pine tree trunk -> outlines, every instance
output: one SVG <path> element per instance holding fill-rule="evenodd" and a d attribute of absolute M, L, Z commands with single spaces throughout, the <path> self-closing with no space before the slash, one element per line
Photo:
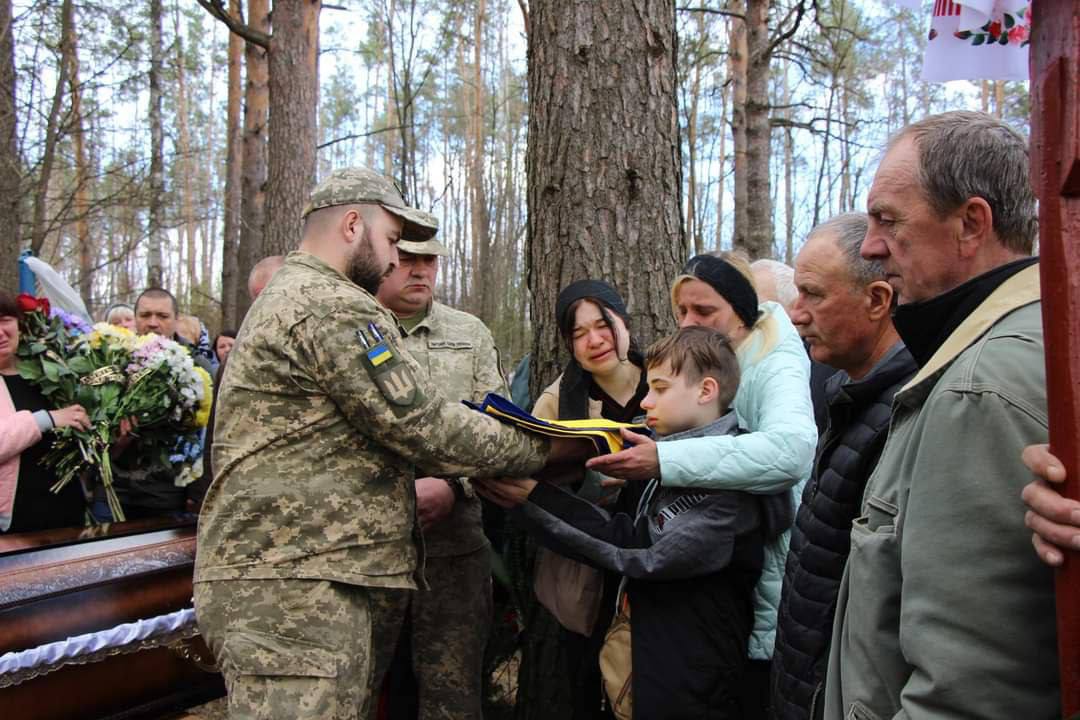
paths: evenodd
<path fill-rule="evenodd" d="M 164 172 L 161 75 L 163 70 L 162 25 L 162 0 L 150 0 L 151 50 L 151 61 L 149 75 L 149 117 L 151 136 L 151 147 L 148 262 L 146 286 L 161 286 L 163 281 L 162 235 L 164 190 Z"/>
<path fill-rule="evenodd" d="M 535 332 L 531 388 L 534 395 L 557 375 L 567 356 L 552 317 L 558 291 L 574 280 L 590 277 L 608 281 L 621 292 L 629 307 L 633 334 L 643 346 L 673 329 L 668 289 L 688 253 L 680 206 L 681 168 L 675 76 L 674 6 L 660 0 L 636 0 L 616 4 L 577 0 L 540 0 L 531 4 L 529 48 L 528 229 L 528 281 Z"/>
<path fill-rule="evenodd" d="M 784 152 L 785 186 L 784 201 L 786 229 L 784 262 L 790 266 L 793 262 L 794 248 L 794 179 L 795 178 L 793 132 L 790 124 L 784 130 Z M 788 63 L 785 63 L 783 78 L 783 100 L 785 107 L 784 114 L 789 123 L 793 120 L 792 102 Z"/>
<path fill-rule="evenodd" d="M 69 69 L 68 64 L 61 60 L 46 125 L 45 141 L 40 163 L 40 168 L 33 203 L 31 235 L 31 249 L 34 255 L 41 257 L 49 229 L 46 216 L 48 208 L 50 183 L 55 162 L 57 145 L 65 130 L 61 125 L 61 112 L 68 83 L 67 76 Z M 60 56 L 64 57 L 65 47 L 70 45 L 73 32 L 73 9 L 72 0 L 64 0 L 61 9 L 61 25 Z"/>
<path fill-rule="evenodd" d="M 494 319 L 494 294 L 496 290 L 487 271 L 491 266 L 491 250 L 489 200 L 485 191 L 485 88 L 482 71 L 482 58 L 484 33 L 485 0 L 477 0 L 474 19 L 472 82 L 472 154 L 470 166 L 471 217 L 472 241 L 476 250 L 474 256 L 479 263 L 475 267 L 483 271 L 473 273 L 473 284 L 474 312 L 486 323 L 490 324 Z"/>
<path fill-rule="evenodd" d="M 251 270 L 257 262 L 266 256 L 264 231 L 266 220 L 267 147 L 269 107 L 268 79 L 269 69 L 266 50 L 254 43 L 246 41 L 244 58 L 246 73 L 245 97 L 242 146 L 241 217 L 235 301 L 236 305 L 236 323 L 240 323 L 251 303 L 246 282 Z M 269 13 L 269 0 L 248 0 L 248 25 L 267 34 L 270 30 Z"/>
<path fill-rule="evenodd" d="M 13 12 L 11 0 L 0 0 L 0 286 L 14 291 L 18 286 L 18 266 L 16 260 L 21 248 L 21 201 L 22 165 L 19 157 L 17 134 L 17 118 L 15 106 L 16 90 L 16 70 L 14 57 Z"/>
<path fill-rule="evenodd" d="M 89 192 L 90 172 L 85 139 L 82 105 L 82 94 L 79 77 L 79 62 L 75 27 L 74 8 L 69 4 L 63 8 L 69 15 L 63 19 L 64 24 L 70 26 L 69 42 L 62 46 L 63 57 L 62 61 L 68 66 L 67 75 L 69 85 L 71 134 L 75 164 L 75 186 L 73 202 L 75 221 L 75 237 L 79 260 L 78 286 L 80 295 L 87 309 L 93 311 L 93 294 L 92 289 L 94 253 L 90 232 L 88 215 L 90 209 Z"/>
<path fill-rule="evenodd" d="M 314 183 L 316 163 L 318 87 L 317 70 L 318 28 L 321 0 L 276 0 L 273 9 L 273 29 L 268 56 L 269 68 L 270 131 L 266 207 L 266 224 L 264 250 L 266 254 L 285 254 L 297 248 L 300 237 L 300 215 Z"/>
<path fill-rule="evenodd" d="M 222 268 L 221 276 L 222 288 L 222 327 L 235 329 L 238 325 L 237 298 L 239 284 L 238 263 L 242 175 L 243 169 L 241 114 L 243 41 L 238 34 L 230 32 L 228 39 L 228 60 L 226 138 L 226 173 L 224 195 Z M 230 0 L 229 7 L 230 15 L 239 21 L 241 14 L 241 0 Z"/>
<path fill-rule="evenodd" d="M 771 141 L 769 83 L 770 64 L 768 14 L 771 0 L 747 0 L 747 47 L 748 51 L 746 112 L 747 224 L 747 230 L 744 248 L 752 259 L 773 256 L 773 228 L 770 173 Z"/>
<path fill-rule="evenodd" d="M 746 248 L 749 235 L 749 217 L 748 210 L 750 202 L 748 184 L 747 90 L 748 52 L 746 21 L 735 18 L 730 20 L 729 49 L 729 73 L 732 83 L 731 108 L 731 123 L 733 154 L 733 195 L 734 209 L 732 235 L 732 248 Z M 745 15 L 747 11 L 745 0 L 729 0 L 727 10 Z"/>
<path fill-rule="evenodd" d="M 196 239 L 197 225 L 194 208 L 193 191 L 194 168 L 192 162 L 192 151 L 190 139 L 188 108 L 189 103 L 186 73 L 184 63 L 183 41 L 179 19 L 179 7 L 174 5 L 174 34 L 176 86 L 177 105 L 176 109 L 177 137 L 179 156 L 176 161 L 180 168 L 180 203 L 183 245 L 186 249 L 186 264 L 184 268 L 186 295 L 186 304 L 190 304 L 196 300 L 196 289 L 198 285 Z"/>
<path fill-rule="evenodd" d="M 630 0 L 614 3 L 585 0 L 533 0 L 529 5 L 529 129 L 527 159 L 527 273 L 533 330 L 530 389 L 533 397 L 557 375 L 568 358 L 553 317 L 557 293 L 570 282 L 584 278 L 603 279 L 619 289 L 631 312 L 631 332 L 642 347 L 674 328 L 668 290 L 688 252 L 679 199 L 682 186 L 676 75 L 675 7 L 664 0 Z M 557 626 L 538 605 L 523 608 L 526 626 L 515 717 L 524 719 L 570 717 L 573 694 L 557 664 Z M 517 559 L 511 563 L 519 579 L 529 571 Z M 520 537 L 511 540 L 520 549 Z"/>

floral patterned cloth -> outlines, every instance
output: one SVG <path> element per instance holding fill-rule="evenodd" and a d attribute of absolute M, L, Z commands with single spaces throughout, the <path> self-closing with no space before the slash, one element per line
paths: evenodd
<path fill-rule="evenodd" d="M 1028 80 L 1028 50 L 1031 22 L 1031 0 L 935 0 L 921 78 L 933 82 L 956 80 Z M 920 10 L 921 0 L 892 0 L 914 11 Z"/>

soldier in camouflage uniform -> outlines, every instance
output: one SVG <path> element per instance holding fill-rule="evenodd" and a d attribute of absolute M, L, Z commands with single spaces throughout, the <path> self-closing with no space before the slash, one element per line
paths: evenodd
<path fill-rule="evenodd" d="M 416 480 L 417 513 L 423 529 L 427 561 L 424 575 L 430 587 L 413 595 L 410 611 L 410 638 L 413 669 L 419 691 L 419 720 L 479 720 L 482 716 L 482 673 L 485 647 L 491 624 L 492 602 L 490 547 L 482 528 L 480 502 L 466 478 L 421 477 Z M 400 264 L 383 282 L 376 297 L 398 317 L 405 347 L 449 400 L 468 399 L 478 402 L 490 391 L 508 395 L 491 332 L 478 318 L 432 300 L 440 256 L 449 254 L 438 240 L 404 235 L 398 245 Z"/>
<path fill-rule="evenodd" d="M 371 296 L 397 259 L 394 245 L 404 225 L 411 235 L 430 236 L 436 228 L 430 216 L 407 207 L 390 181 L 368 169 L 354 168 L 336 172 L 314 190 L 306 210 L 302 241 L 251 308 L 240 331 L 221 390 L 214 447 L 215 478 L 207 494 L 200 522 L 195 577 L 195 605 L 200 627 L 225 676 L 232 718 L 368 718 L 418 574 L 422 578 L 423 552 L 415 537 L 414 465 L 447 476 L 494 474 L 528 475 L 542 467 L 550 443 L 523 434 L 442 397 L 420 365 L 403 349 L 395 318 Z M 549 456 L 562 459 L 577 450 L 555 440 Z"/>

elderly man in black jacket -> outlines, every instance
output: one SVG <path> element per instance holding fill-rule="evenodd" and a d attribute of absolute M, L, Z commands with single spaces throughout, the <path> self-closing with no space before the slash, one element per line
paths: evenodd
<path fill-rule="evenodd" d="M 803 720 L 822 717 L 824 681 L 838 590 L 849 552 L 851 523 L 859 513 L 864 487 L 877 462 L 887 434 L 894 393 L 916 372 L 916 365 L 890 320 L 894 294 L 879 263 L 861 258 L 860 247 L 867 230 L 867 215 L 853 212 L 835 217 L 813 229 L 796 259 L 795 280 L 799 294 L 790 315 L 815 360 L 841 370 L 827 382 L 828 419 L 825 431 L 821 434 L 813 474 L 805 488 L 792 535 L 781 596 L 772 676 L 772 707 L 774 716 L 783 720 Z"/>

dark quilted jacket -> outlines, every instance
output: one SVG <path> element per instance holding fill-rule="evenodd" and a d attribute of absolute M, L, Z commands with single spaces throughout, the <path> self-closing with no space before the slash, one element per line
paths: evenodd
<path fill-rule="evenodd" d="M 820 693 L 823 687 L 838 590 L 850 548 L 851 523 L 858 514 L 865 485 L 880 456 L 888 430 L 893 396 L 917 370 L 913 357 L 899 342 L 868 376 L 857 382 L 849 381 L 845 372 L 830 377 L 826 390 L 829 406 L 828 427 L 820 439 L 813 474 L 805 488 L 792 534 L 783 583 L 772 672 L 772 705 L 774 717 L 784 720 L 805 720 L 822 714 Z"/>

